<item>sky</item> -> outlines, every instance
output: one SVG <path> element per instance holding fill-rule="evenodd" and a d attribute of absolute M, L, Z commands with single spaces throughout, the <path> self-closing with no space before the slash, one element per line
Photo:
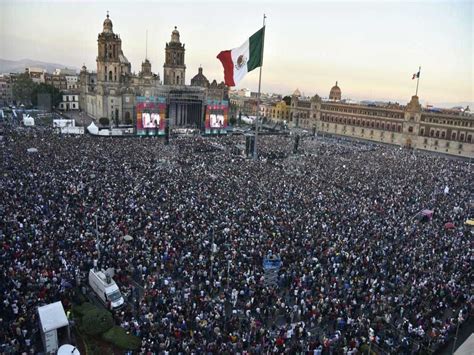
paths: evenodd
<path fill-rule="evenodd" d="M 267 15 L 262 85 L 262 92 L 290 94 L 297 88 L 305 95 L 327 97 L 331 88 L 337 80 L 344 98 L 407 102 L 415 92 L 416 81 L 411 78 L 421 65 L 419 96 L 423 104 L 436 104 L 474 102 L 474 58 L 473 47 L 474 25 L 474 1 L 399 1 L 281 1 L 235 0 L 205 1 L 73 1 L 67 0 L 46 1 L 0 0 L 0 58 L 14 60 L 26 58 L 62 64 L 79 68 L 84 64 L 90 69 L 96 69 L 97 39 L 108 9 L 114 32 L 120 34 L 123 52 L 132 64 L 132 70 L 138 73 L 146 52 L 146 33 L 148 29 L 148 58 L 152 64 L 152 71 L 163 77 L 164 49 L 171 36 L 171 31 L 177 26 L 186 49 L 186 83 L 196 74 L 201 64 L 208 80 L 223 81 L 223 69 L 216 56 L 220 51 L 237 47 L 262 26 L 263 14 Z M 256 92 L 258 85 L 258 70 L 253 70 L 242 80 L 237 88 L 248 88 Z"/>

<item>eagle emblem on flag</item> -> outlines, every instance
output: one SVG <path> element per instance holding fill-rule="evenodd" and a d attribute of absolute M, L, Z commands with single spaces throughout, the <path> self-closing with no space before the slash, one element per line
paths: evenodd
<path fill-rule="evenodd" d="M 237 58 L 237 62 L 235 66 L 236 69 L 239 70 L 247 63 L 247 58 L 242 54 Z"/>

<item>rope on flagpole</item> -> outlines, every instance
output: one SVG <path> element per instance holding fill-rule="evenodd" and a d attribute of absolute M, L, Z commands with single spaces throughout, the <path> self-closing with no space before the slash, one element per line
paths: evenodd
<path fill-rule="evenodd" d="M 417 74 L 417 83 L 415 96 L 418 96 L 419 78 L 420 79 L 421 66 L 420 65 L 419 70 Z"/>
<path fill-rule="evenodd" d="M 265 41 L 265 22 L 266 16 L 264 13 L 263 18 L 263 33 L 262 46 L 261 59 L 261 63 L 259 71 L 259 82 L 258 86 L 257 107 L 257 111 L 255 123 L 255 134 L 253 158 L 256 159 L 258 158 L 257 141 L 259 125 L 260 110 L 260 106 L 261 98 L 260 100 L 261 92 L 261 81 L 263 62 L 264 45 Z"/>

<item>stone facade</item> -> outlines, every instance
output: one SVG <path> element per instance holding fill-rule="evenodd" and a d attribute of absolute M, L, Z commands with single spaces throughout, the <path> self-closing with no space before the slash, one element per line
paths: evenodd
<path fill-rule="evenodd" d="M 421 108 L 418 96 L 413 96 L 407 105 L 389 104 L 382 106 L 356 104 L 330 100 L 324 101 L 317 95 L 311 98 L 304 98 L 294 94 L 291 101 L 289 127 L 298 127 L 310 130 L 314 129 L 320 134 L 326 133 L 385 143 L 394 144 L 408 148 L 434 151 L 452 155 L 467 157 L 474 157 L 474 115 L 468 110 L 461 112 L 451 110 L 437 111 Z"/>
<path fill-rule="evenodd" d="M 185 85 L 185 78 L 184 45 L 180 41 L 180 35 L 176 28 L 172 32 L 171 41 L 166 44 L 165 53 L 164 76 L 166 82 L 162 85 L 159 75 L 152 72 L 151 62 L 146 58 L 142 63 L 140 73 L 136 75 L 131 72 L 131 65 L 125 56 L 122 49 L 122 42 L 119 35 L 114 33 L 112 22 L 108 15 L 103 24 L 103 30 L 98 36 L 97 72 L 91 72 L 83 65 L 79 77 L 79 108 L 94 118 L 107 117 L 112 125 L 127 124 L 135 124 L 135 119 L 137 98 L 167 97 L 170 107 L 170 115 L 176 115 L 171 122 L 184 122 L 183 124 L 200 121 L 203 117 L 205 100 L 218 98 L 222 100 L 227 98 L 227 88 L 222 84 L 196 85 L 196 88 Z M 184 107 L 188 103 L 193 105 L 193 115 L 199 115 L 195 112 L 201 112 L 202 117 L 195 118 L 185 117 L 187 113 L 191 111 Z M 195 108 L 197 99 L 203 105 L 200 110 Z"/>

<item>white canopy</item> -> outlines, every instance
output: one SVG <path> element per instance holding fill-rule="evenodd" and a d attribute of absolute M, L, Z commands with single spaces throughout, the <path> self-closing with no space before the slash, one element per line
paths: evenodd
<path fill-rule="evenodd" d="M 34 118 L 30 116 L 27 114 L 23 116 L 23 124 L 26 126 L 33 126 L 35 125 Z"/>
<path fill-rule="evenodd" d="M 91 123 L 87 128 L 87 129 L 90 134 L 97 135 L 99 133 L 99 129 L 98 128 L 95 124 L 96 123 L 92 122 Z"/>
<path fill-rule="evenodd" d="M 38 312 L 43 332 L 47 332 L 56 329 L 66 326 L 69 324 L 63 307 L 61 302 L 59 300 L 58 302 L 52 303 L 38 308 Z"/>

